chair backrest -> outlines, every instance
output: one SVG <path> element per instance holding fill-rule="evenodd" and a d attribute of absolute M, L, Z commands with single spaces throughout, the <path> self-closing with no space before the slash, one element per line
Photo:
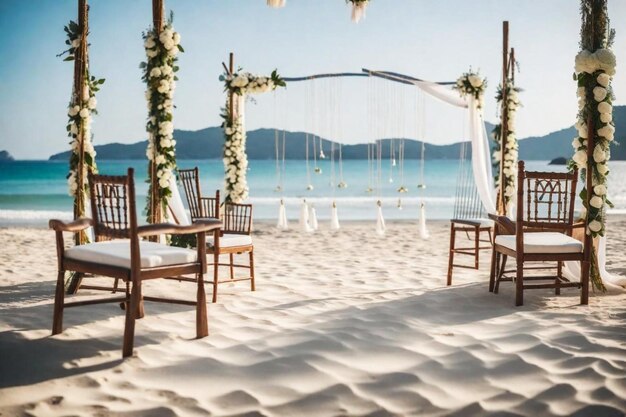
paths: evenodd
<path fill-rule="evenodd" d="M 223 233 L 240 234 L 250 234 L 252 227 L 252 204 L 247 204 L 225 203 L 224 206 Z"/>
<path fill-rule="evenodd" d="M 183 187 L 186 198 L 189 208 L 192 222 L 199 218 L 214 218 L 219 219 L 219 203 L 220 199 L 219 190 L 216 191 L 215 198 L 211 197 L 202 197 L 199 176 L 199 169 L 196 167 L 192 169 L 183 170 L 179 169 L 178 171 Z"/>
<path fill-rule="evenodd" d="M 88 179 L 89 183 L 92 216 L 94 223 L 94 233 L 96 241 L 116 239 L 126 239 L 136 235 L 137 225 L 137 219 L 135 201 L 134 170 L 130 167 L 126 176 L 109 176 L 89 173 Z"/>
<path fill-rule="evenodd" d="M 577 169 L 570 173 L 542 172 L 525 171 L 524 161 L 518 161 L 518 187 L 517 210 L 517 221 L 525 227 L 541 229 L 558 229 L 562 226 L 563 231 L 571 231 L 571 226 L 574 221 L 574 212 L 578 174 Z"/>
<path fill-rule="evenodd" d="M 197 218 L 202 217 L 201 204 L 200 205 L 201 194 L 199 180 L 198 168 L 196 166 L 195 168 L 186 170 L 178 169 L 179 177 L 182 183 L 189 208 L 192 222 Z"/>
<path fill-rule="evenodd" d="M 182 170 L 178 170 L 179 175 L 182 182 L 187 202 L 190 210 L 192 222 L 199 218 L 213 218 L 220 219 L 220 193 L 218 189 L 214 197 L 202 197 L 199 178 L 199 171 L 197 167 L 192 169 Z M 252 204 L 237 204 L 228 202 L 224 204 L 224 215 L 222 233 L 243 234 L 250 234 L 252 227 Z"/>

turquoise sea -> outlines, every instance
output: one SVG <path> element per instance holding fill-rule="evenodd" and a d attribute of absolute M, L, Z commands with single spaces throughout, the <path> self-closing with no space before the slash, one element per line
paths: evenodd
<path fill-rule="evenodd" d="M 306 162 L 301 160 L 286 161 L 282 193 L 275 191 L 278 181 L 275 161 L 252 160 L 248 176 L 250 191 L 250 202 L 254 204 L 254 218 L 260 220 L 271 220 L 277 217 L 279 199 L 284 198 L 289 219 L 297 220 L 301 201 L 305 198 L 316 207 L 318 218 L 329 219 L 332 200 L 337 202 L 340 220 L 362 220 L 375 219 L 376 213 L 375 201 L 382 199 L 385 219 L 418 219 L 420 202 L 426 203 L 427 219 L 446 219 L 452 216 L 459 162 L 455 160 L 427 160 L 424 165 L 424 177 L 425 189 L 419 189 L 421 166 L 420 160 L 407 160 L 404 164 L 404 182 L 400 179 L 399 166 L 393 167 L 388 160 L 383 163 L 381 171 L 381 188 L 367 194 L 370 172 L 367 160 L 348 160 L 343 162 L 343 180 L 349 185 L 343 189 L 330 186 L 332 166 L 329 160 L 317 161 L 322 172 L 315 175 L 312 161 L 310 167 L 313 190 L 307 191 Z M 37 161 L 16 161 L 0 164 L 0 225 L 25 224 L 43 225 L 51 217 L 71 218 L 72 200 L 67 194 L 66 176 L 67 162 Z M 129 166 L 135 169 L 138 203 L 142 211 L 147 189 L 146 181 L 147 161 L 128 161 L 99 161 L 99 172 L 109 174 L 123 174 Z M 200 168 L 203 193 L 209 196 L 222 185 L 222 160 L 184 160 L 179 162 L 179 167 L 188 168 L 196 166 Z M 611 197 L 616 206 L 612 212 L 626 213 L 626 161 L 611 162 L 610 187 Z M 559 166 L 550 166 L 544 161 L 528 161 L 527 169 L 556 171 L 565 169 Z M 335 184 L 339 183 L 339 169 L 335 162 Z M 402 184 L 410 191 L 401 194 L 396 191 Z M 402 209 L 397 209 L 399 197 L 402 201 Z M 372 187 L 376 186 L 374 177 Z"/>

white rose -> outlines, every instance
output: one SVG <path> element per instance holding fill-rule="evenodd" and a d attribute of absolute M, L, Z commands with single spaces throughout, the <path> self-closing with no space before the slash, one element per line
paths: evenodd
<path fill-rule="evenodd" d="M 598 196 L 592 196 L 590 200 L 590 205 L 593 207 L 597 208 L 601 208 L 602 207 L 604 203 L 602 198 Z"/>
<path fill-rule="evenodd" d="M 78 134 L 78 129 L 76 124 L 75 123 L 71 123 L 70 128 L 70 132 L 73 136 L 74 135 Z"/>
<path fill-rule="evenodd" d="M 612 121 L 612 114 L 610 113 L 601 113 L 600 116 L 600 120 L 604 123 L 608 123 Z"/>
<path fill-rule="evenodd" d="M 593 158 L 596 163 L 601 163 L 605 161 L 606 159 L 606 152 L 601 145 L 596 145 L 593 152 Z"/>
<path fill-rule="evenodd" d="M 614 135 L 615 129 L 612 125 L 608 124 L 607 125 L 597 130 L 598 135 L 605 138 L 610 141 L 614 140 Z"/>
<path fill-rule="evenodd" d="M 88 101 L 88 105 L 89 109 L 95 109 L 97 105 L 97 99 L 95 97 L 91 97 Z"/>
<path fill-rule="evenodd" d="M 572 142 L 572 147 L 577 150 L 581 145 L 579 138 L 574 138 L 574 140 Z"/>
<path fill-rule="evenodd" d="M 603 196 L 606 195 L 607 191 L 607 187 L 605 185 L 599 184 L 601 185 L 596 185 L 593 190 L 594 190 L 594 193 L 599 196 Z"/>
<path fill-rule="evenodd" d="M 600 49 L 593 53 L 594 57 L 595 56 L 597 64 L 599 69 L 605 70 L 608 75 L 614 75 L 615 71 L 616 62 L 616 58 L 612 51 L 608 49 Z"/>
<path fill-rule="evenodd" d="M 609 85 L 610 81 L 610 77 L 609 75 L 605 73 L 602 73 L 598 75 L 596 80 L 601 86 L 606 88 Z"/>
<path fill-rule="evenodd" d="M 577 97 L 581 98 L 585 98 L 586 94 L 586 89 L 583 87 L 578 87 L 577 90 Z"/>
<path fill-rule="evenodd" d="M 593 92 L 595 101 L 600 102 L 604 100 L 606 98 L 607 94 L 607 90 L 602 87 L 598 86 L 593 89 Z"/>
<path fill-rule="evenodd" d="M 599 164 L 595 166 L 597 170 L 601 175 L 606 175 L 609 171 L 608 166 L 605 164 Z"/>
<path fill-rule="evenodd" d="M 159 67 L 155 67 L 154 69 L 153 67 L 149 74 L 150 77 L 159 77 L 161 75 L 161 71 Z"/>
<path fill-rule="evenodd" d="M 594 220 L 589 223 L 588 227 L 590 231 L 595 233 L 600 231 L 602 229 L 602 225 L 599 221 L 595 220 Z"/>
<path fill-rule="evenodd" d="M 469 83 L 475 88 L 482 86 L 483 82 L 483 80 L 478 76 L 473 74 L 468 77 L 468 79 Z"/>
<path fill-rule="evenodd" d="M 575 72 L 578 73 L 586 72 L 589 73 L 593 73 L 595 70 L 594 59 L 590 51 L 584 50 L 577 54 L 575 61 Z"/>
<path fill-rule="evenodd" d="M 579 168 L 583 168 L 586 167 L 587 161 L 587 155 L 586 150 L 579 150 L 574 154 L 572 158 L 574 162 L 578 165 Z"/>
<path fill-rule="evenodd" d="M 88 117 L 89 115 L 89 109 L 87 108 L 82 108 L 79 113 L 80 117 L 84 119 Z"/>
<path fill-rule="evenodd" d="M 605 102 L 600 102 L 598 105 L 598 111 L 601 113 L 612 113 L 612 107 L 609 103 Z"/>
<path fill-rule="evenodd" d="M 176 45 L 180 44 L 181 38 L 180 34 L 177 32 L 175 32 L 172 37 L 173 41 Z"/>

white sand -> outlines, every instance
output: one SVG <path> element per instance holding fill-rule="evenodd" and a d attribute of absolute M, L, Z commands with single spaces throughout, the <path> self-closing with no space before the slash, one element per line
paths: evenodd
<path fill-rule="evenodd" d="M 432 237 L 429 241 L 418 240 L 417 224 L 389 222 L 387 238 L 376 237 L 373 223 L 345 224 L 335 235 L 326 229 L 309 236 L 294 230 L 279 232 L 269 225 L 258 225 L 256 235 L 257 292 L 250 292 L 248 282 L 221 285 L 218 303 L 209 305 L 209 338 L 194 340 L 194 308 L 146 303 L 146 317 L 138 322 L 136 333 L 136 357 L 121 361 L 123 313 L 114 303 L 66 310 L 63 335 L 50 336 L 56 262 L 53 232 L 33 229 L 0 229 L 0 363 L 0 416 L 118 415 L 141 416 L 265 415 L 269 416 L 392 415 L 438 416 L 513 415 L 542 416 L 621 416 L 626 407 L 626 295 L 592 295 L 589 306 L 579 306 L 579 291 L 571 288 L 558 297 L 548 290 L 526 291 L 524 307 L 514 308 L 512 283 L 502 283 L 500 295 L 487 293 L 489 253 L 483 252 L 481 271 L 457 270 L 452 288 L 444 286 L 447 263 L 448 222 L 430 222 Z M 610 269 L 626 274 L 626 220 L 612 220 L 613 238 L 609 243 Z M 193 300 L 193 284 L 162 281 L 147 284 L 145 294 L 173 293 Z"/>

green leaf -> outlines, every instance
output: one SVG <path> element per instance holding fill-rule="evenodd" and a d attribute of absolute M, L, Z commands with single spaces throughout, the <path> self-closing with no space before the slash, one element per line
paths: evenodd
<path fill-rule="evenodd" d="M 70 55 L 63 59 L 64 63 L 66 61 L 74 61 L 74 56 Z"/>
<path fill-rule="evenodd" d="M 179 50 L 179 51 L 184 53 L 185 51 L 183 47 L 179 44 L 178 46 L 177 44 L 177 46 Z"/>

